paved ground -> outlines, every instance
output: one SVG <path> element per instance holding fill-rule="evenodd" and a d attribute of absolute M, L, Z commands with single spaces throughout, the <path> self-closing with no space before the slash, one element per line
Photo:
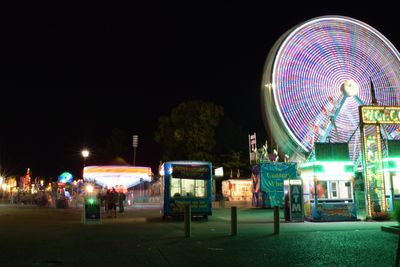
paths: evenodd
<path fill-rule="evenodd" d="M 238 236 L 230 237 L 230 209 L 216 208 L 209 221 L 199 220 L 192 221 L 192 238 L 184 238 L 183 221 L 163 221 L 156 206 L 138 204 L 133 208 L 128 208 L 124 214 L 118 214 L 118 218 L 105 218 L 100 225 L 84 225 L 81 220 L 82 210 L 78 208 L 65 209 L 39 208 L 32 206 L 0 205 L 0 266 L 7 266 L 226 266 L 393 266 L 397 245 L 397 236 L 381 231 L 381 225 L 394 225 L 394 222 L 289 223 L 281 223 L 281 232 L 279 236 L 273 235 L 272 210 L 264 210 L 242 207 L 238 212 Z"/>

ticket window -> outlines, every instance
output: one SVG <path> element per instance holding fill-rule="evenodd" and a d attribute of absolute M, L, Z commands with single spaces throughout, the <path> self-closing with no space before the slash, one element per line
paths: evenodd
<path fill-rule="evenodd" d="M 400 198 L 400 175 L 394 175 L 392 176 L 393 188 L 393 192 L 396 198 Z"/>
<path fill-rule="evenodd" d="M 205 180 L 183 179 L 175 178 L 171 178 L 171 197 L 205 197 L 206 189 L 206 182 Z"/>
<path fill-rule="evenodd" d="M 318 200 L 343 200 L 347 201 L 352 199 L 351 182 L 349 181 L 336 180 L 326 181 L 318 180 L 317 183 L 317 188 Z M 312 199 L 313 200 L 315 196 L 314 193 L 314 187 L 310 187 L 310 191 Z"/>
<path fill-rule="evenodd" d="M 206 181 L 204 180 L 196 180 L 195 183 L 195 196 L 198 197 L 205 197 L 206 189 Z"/>
<path fill-rule="evenodd" d="M 339 197 L 340 199 L 344 199 L 351 200 L 353 199 L 352 186 L 352 185 L 351 181 L 338 181 Z"/>
<path fill-rule="evenodd" d="M 177 196 L 181 196 L 181 188 L 180 179 L 172 178 L 171 177 L 170 190 L 171 197 Z"/>
<path fill-rule="evenodd" d="M 330 190 L 329 194 L 331 199 L 337 199 L 339 198 L 338 187 L 338 181 L 331 181 L 329 182 L 330 184 Z"/>

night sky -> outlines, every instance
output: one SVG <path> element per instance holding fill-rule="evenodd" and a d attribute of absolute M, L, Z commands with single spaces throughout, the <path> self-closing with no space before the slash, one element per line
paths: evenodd
<path fill-rule="evenodd" d="M 386 6 L 357 8 L 337 7 L 282 6 L 278 7 L 260 6 L 246 6 L 222 3 L 212 7 L 196 7 L 184 5 L 137 8 L 128 16 L 99 15 L 95 16 L 23 15 L 2 18 L 0 27 L 2 48 L 0 64 L 1 111 L 0 152 L 1 172 L 21 175 L 30 166 L 34 176 L 57 177 L 62 171 L 69 171 L 77 175 L 84 164 L 80 152 L 83 147 L 89 148 L 92 154 L 88 160 L 88 164 L 103 164 L 108 162 L 96 162 L 96 153 L 114 128 L 120 128 L 130 135 L 139 134 L 136 165 L 151 166 L 155 172 L 162 152 L 153 138 L 159 116 L 166 115 L 181 102 L 196 99 L 211 101 L 224 107 L 225 113 L 244 128 L 245 134 L 256 131 L 259 136 L 265 135 L 260 108 L 259 94 L 264 62 L 269 50 L 277 39 L 286 31 L 302 21 L 321 15 L 344 15 L 358 19 L 374 27 L 384 35 L 399 49 L 400 45 L 399 17 L 392 8 Z M 131 162 L 133 155 L 125 159 Z"/>

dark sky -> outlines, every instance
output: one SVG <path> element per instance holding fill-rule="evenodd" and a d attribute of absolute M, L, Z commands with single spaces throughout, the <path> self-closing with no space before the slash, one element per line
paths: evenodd
<path fill-rule="evenodd" d="M 1 71 L 0 77 L 1 99 L 0 159 L 2 171 L 11 174 L 21 174 L 30 166 L 34 176 L 55 177 L 63 171 L 69 171 L 77 175 L 84 162 L 80 153 L 83 147 L 89 148 L 93 154 L 89 159 L 89 163 L 96 164 L 96 153 L 114 128 L 122 128 L 128 135 L 139 134 L 137 165 L 152 166 L 154 171 L 160 159 L 161 152 L 153 137 L 159 116 L 169 114 L 170 110 L 182 101 L 198 99 L 212 101 L 224 107 L 225 113 L 249 132 L 257 131 L 259 135 L 265 135 L 259 103 L 259 93 L 264 62 L 270 48 L 283 33 L 300 22 L 320 15 L 344 15 L 364 21 L 382 33 L 399 49 L 400 43 L 398 16 L 393 9 L 382 6 L 357 9 L 346 6 L 334 8 L 330 7 L 290 6 L 246 6 L 222 3 L 211 7 L 196 7 L 184 5 L 147 7 L 142 11 L 139 7 L 129 16 L 95 15 L 66 16 L 62 15 L 26 15 L 3 17 L 0 26 L 2 50 L 0 59 Z"/>

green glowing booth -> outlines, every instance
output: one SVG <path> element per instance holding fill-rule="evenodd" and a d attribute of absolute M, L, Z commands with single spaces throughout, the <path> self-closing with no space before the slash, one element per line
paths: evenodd
<path fill-rule="evenodd" d="M 386 201 L 387 210 L 391 212 L 393 211 L 395 201 L 396 202 L 400 202 L 400 140 L 386 140 L 387 152 L 387 157 L 383 159 L 384 184 L 385 189 Z"/>
<path fill-rule="evenodd" d="M 310 161 L 300 165 L 300 175 L 303 181 L 304 201 L 304 208 L 306 218 L 312 221 L 340 221 L 357 220 L 357 211 L 354 199 L 354 163 L 349 160 L 348 147 L 347 143 L 315 143 L 314 158 Z"/>

